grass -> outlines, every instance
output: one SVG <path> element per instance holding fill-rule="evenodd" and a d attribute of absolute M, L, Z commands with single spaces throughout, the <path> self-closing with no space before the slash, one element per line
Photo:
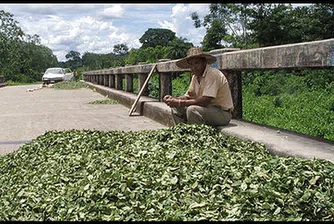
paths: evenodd
<path fill-rule="evenodd" d="M 324 138 L 330 140 L 334 140 L 334 113 L 331 102 L 334 102 L 334 95 L 329 96 L 322 91 L 313 91 L 296 94 L 281 94 L 277 96 L 270 96 L 266 95 L 260 96 L 256 96 L 248 91 L 247 88 L 243 92 L 243 119 L 258 123 L 286 129 L 313 136 Z"/>
<path fill-rule="evenodd" d="M 243 82 L 243 119 L 257 123 L 285 129 L 301 133 L 330 140 L 334 140 L 334 78 L 330 71 L 323 70 L 319 71 L 310 70 L 303 73 L 290 73 L 286 72 L 272 73 L 268 72 L 263 74 L 259 74 L 255 73 L 243 76 L 245 82 Z"/>

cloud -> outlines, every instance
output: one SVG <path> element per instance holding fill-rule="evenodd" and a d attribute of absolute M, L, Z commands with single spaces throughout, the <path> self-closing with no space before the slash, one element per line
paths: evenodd
<path fill-rule="evenodd" d="M 123 7 L 121 6 L 123 5 L 116 4 L 104 9 L 103 12 L 103 16 L 109 18 L 123 18 L 125 15 L 125 11 Z"/>
<path fill-rule="evenodd" d="M 70 20 L 65 20 L 64 18 L 57 16 L 49 16 L 42 19 L 37 23 L 23 22 L 24 27 L 28 30 L 34 30 L 41 38 L 41 43 L 44 45 L 49 47 L 57 57 L 59 61 L 66 60 L 65 55 L 72 50 L 80 52 L 82 55 L 84 52 L 103 53 L 109 53 L 113 51 L 113 46 L 122 43 L 130 43 L 127 47 L 138 48 L 140 45 L 139 41 L 131 41 L 136 38 L 133 35 L 124 33 L 119 30 L 119 28 L 115 27 L 112 22 L 104 21 L 98 19 L 91 16 L 86 16 Z M 43 26 L 39 25 L 43 23 Z"/>
<path fill-rule="evenodd" d="M 203 17 L 210 12 L 207 4 L 176 4 L 172 9 L 172 13 L 170 17 L 171 18 L 171 22 L 165 20 L 163 21 L 159 21 L 160 26 L 163 28 L 169 29 L 175 32 L 178 37 L 186 38 L 190 42 L 191 42 L 196 46 L 201 46 L 200 42 L 203 40 L 206 30 L 204 27 L 197 28 L 192 24 L 195 22 L 191 19 L 191 15 L 194 11 L 198 13 L 199 17 Z"/>

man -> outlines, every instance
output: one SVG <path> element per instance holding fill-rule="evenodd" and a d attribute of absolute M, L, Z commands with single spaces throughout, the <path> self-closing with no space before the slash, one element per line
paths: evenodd
<path fill-rule="evenodd" d="M 74 78 L 74 80 L 77 81 L 77 71 L 75 71 L 73 72 Z"/>
<path fill-rule="evenodd" d="M 199 48 L 190 48 L 186 57 L 176 62 L 176 65 L 181 68 L 190 68 L 192 75 L 191 83 L 188 90 L 183 97 L 174 97 L 167 95 L 162 99 L 168 106 L 172 108 L 172 116 L 174 124 L 182 122 L 186 122 L 190 124 L 205 124 L 215 126 L 227 125 L 230 121 L 232 117 L 233 103 L 228 82 L 223 73 L 217 69 L 212 68 L 210 65 L 216 61 L 215 57 L 209 54 L 205 53 Z"/>

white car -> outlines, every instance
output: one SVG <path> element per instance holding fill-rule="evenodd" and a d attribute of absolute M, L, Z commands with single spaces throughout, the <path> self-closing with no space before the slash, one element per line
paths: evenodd
<path fill-rule="evenodd" d="M 49 68 L 47 69 L 42 77 L 42 80 L 43 84 L 48 84 L 63 81 L 68 81 L 72 79 L 73 77 L 73 72 L 68 68 L 64 68 L 57 67 L 53 68 Z"/>

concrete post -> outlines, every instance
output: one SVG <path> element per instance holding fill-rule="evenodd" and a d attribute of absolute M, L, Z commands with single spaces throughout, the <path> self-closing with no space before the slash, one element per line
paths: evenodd
<path fill-rule="evenodd" d="M 100 74 L 96 75 L 98 76 L 98 80 L 97 84 L 100 85 L 101 85 L 102 81 L 101 80 L 101 75 Z"/>
<path fill-rule="evenodd" d="M 104 77 L 104 86 L 108 86 L 109 84 L 109 75 L 105 74 L 103 75 Z"/>
<path fill-rule="evenodd" d="M 123 90 L 123 75 L 121 74 L 117 74 L 115 75 L 116 89 L 119 90 Z"/>
<path fill-rule="evenodd" d="M 115 88 L 115 75 L 113 74 L 109 74 L 109 87 L 111 88 Z"/>
<path fill-rule="evenodd" d="M 224 74 L 226 77 L 228 81 L 231 93 L 234 106 L 234 110 L 232 114 L 232 118 L 235 119 L 242 119 L 242 85 L 241 72 L 239 71 L 225 70 L 221 70 Z M 217 60 L 214 64 L 210 65 L 215 68 L 217 68 L 221 67 L 221 58 L 223 54 L 229 52 L 238 51 L 241 49 L 237 48 L 224 48 L 220 49 L 217 49 L 210 51 L 210 55 L 211 54 L 217 58 Z"/>
<path fill-rule="evenodd" d="M 140 91 L 142 87 L 145 82 L 145 81 L 148 76 L 149 75 L 145 73 L 142 73 L 138 74 L 138 91 Z M 144 89 L 142 93 L 142 96 L 148 96 L 149 94 L 148 84 Z"/>
<path fill-rule="evenodd" d="M 166 73 L 159 73 L 159 84 L 160 88 L 159 97 L 159 101 L 163 101 L 162 100 L 165 95 L 172 95 L 172 73 L 170 72 Z"/>
<path fill-rule="evenodd" d="M 125 91 L 129 92 L 133 92 L 133 75 L 131 74 L 126 74 L 125 76 L 126 80 L 126 84 Z"/>
<path fill-rule="evenodd" d="M 235 119 L 242 119 L 242 113 L 243 115 L 242 106 L 242 80 L 241 73 L 240 71 L 222 70 L 228 81 L 232 97 L 234 106 L 234 110 L 232 114 L 232 118 Z"/>

